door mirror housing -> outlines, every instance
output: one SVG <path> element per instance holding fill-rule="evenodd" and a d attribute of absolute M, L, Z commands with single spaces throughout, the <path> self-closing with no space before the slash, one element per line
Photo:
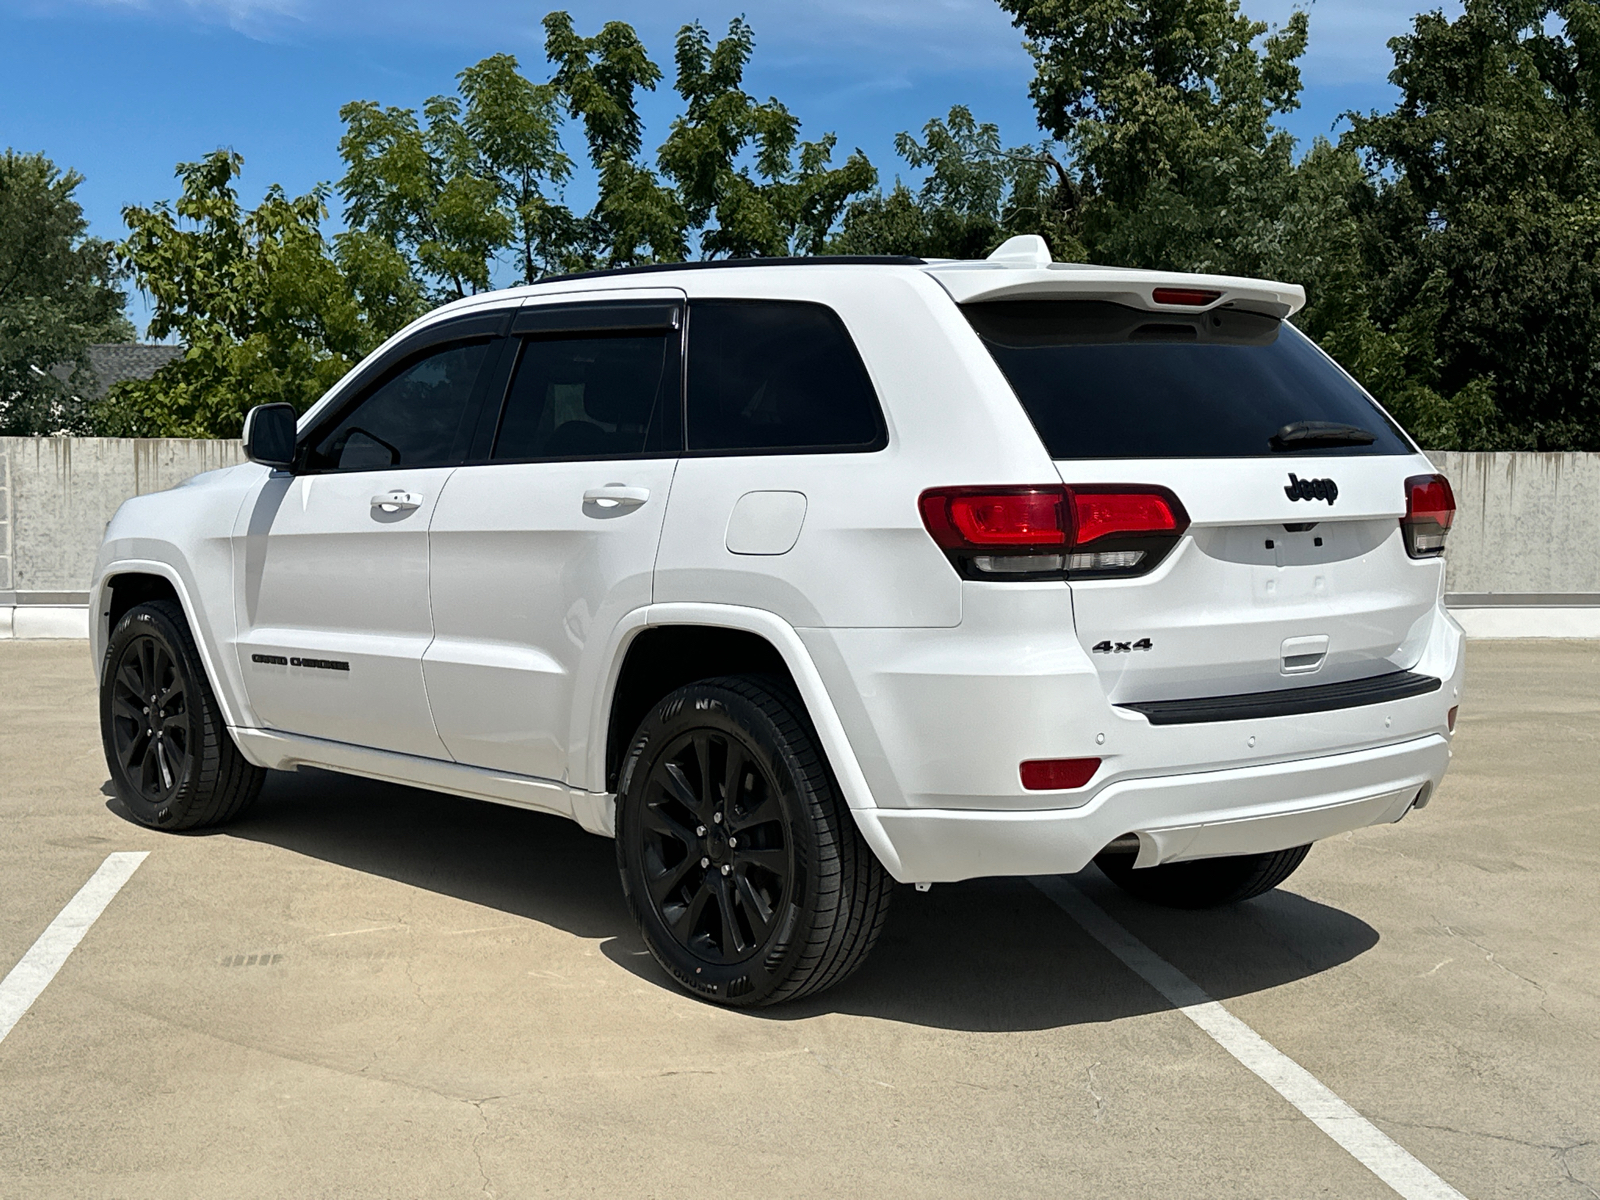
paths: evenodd
<path fill-rule="evenodd" d="M 278 469 L 290 468 L 295 455 L 297 432 L 297 415 L 293 406 L 287 403 L 272 403 L 253 407 L 246 416 L 242 436 L 243 448 L 250 461 Z"/>

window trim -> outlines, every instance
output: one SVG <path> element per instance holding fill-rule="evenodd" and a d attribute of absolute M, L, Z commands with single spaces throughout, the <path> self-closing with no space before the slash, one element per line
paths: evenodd
<path fill-rule="evenodd" d="M 416 332 L 391 349 L 353 369 L 360 374 L 347 386 L 347 395 L 298 436 L 291 471 L 294 475 L 355 474 L 411 469 L 416 470 L 458 466 L 470 459 L 474 434 L 465 449 L 451 455 L 452 461 L 408 468 L 404 464 L 362 468 L 309 470 L 305 463 L 311 447 L 369 399 L 380 388 L 428 354 L 450 344 L 488 343 L 484 360 L 480 365 L 463 419 L 475 430 L 480 422 L 488 388 L 499 362 L 495 354 L 503 344 L 505 330 L 516 310 L 499 308 L 491 312 L 471 314 L 436 322 Z"/>
<path fill-rule="evenodd" d="M 886 450 L 890 443 L 888 426 L 880 393 L 845 319 L 831 305 L 815 300 L 785 297 L 700 297 L 690 301 L 683 335 L 681 408 L 683 420 L 682 457 L 689 458 L 765 457 L 794 455 L 845 454 L 873 454 Z M 871 396 L 877 433 L 871 442 L 842 445 L 832 444 L 759 448 L 691 448 L 689 433 L 689 369 L 693 346 L 693 316 L 695 307 L 712 303 L 723 305 L 804 305 L 822 310 L 837 326 L 857 360 Z"/>

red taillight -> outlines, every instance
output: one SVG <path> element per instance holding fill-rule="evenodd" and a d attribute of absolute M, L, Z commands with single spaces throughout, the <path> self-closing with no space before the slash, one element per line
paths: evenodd
<path fill-rule="evenodd" d="M 1145 573 L 1165 556 L 1189 524 L 1187 516 L 1174 494 L 1160 488 L 1120 485 L 1074 487 L 1045 485 L 1024 487 L 971 487 L 931 489 L 920 496 L 919 510 L 930 534 L 965 577 L 981 579 L 1006 578 L 1118 577 Z M 1074 552 L 1093 543 L 1084 553 Z"/>
<path fill-rule="evenodd" d="M 1442 474 L 1412 476 L 1405 481 L 1406 514 L 1400 521 L 1408 554 L 1414 558 L 1436 557 L 1443 554 L 1448 533 L 1453 523 L 1456 507 L 1450 483 Z"/>
<path fill-rule="evenodd" d="M 1152 492 L 1094 492 L 1072 491 L 1072 500 L 1076 529 L 1075 544 L 1081 545 L 1111 534 L 1170 532 L 1177 529 L 1178 521 L 1171 504 L 1163 494 Z"/>
<path fill-rule="evenodd" d="M 1220 299 L 1222 293 L 1217 291 L 1187 288 L 1164 287 L 1153 289 L 1152 298 L 1155 303 L 1167 305 L 1203 307 Z"/>
<path fill-rule="evenodd" d="M 1090 781 L 1101 765 L 1101 758 L 1072 758 L 1068 759 L 1037 760 L 1025 761 L 1020 764 L 1020 774 L 1023 787 L 1027 790 L 1068 790 L 1082 787 Z"/>
<path fill-rule="evenodd" d="M 1041 487 L 1010 489 L 948 489 L 925 492 L 919 501 L 925 525 L 938 543 L 946 549 L 1006 548 L 1011 550 L 1034 548 L 1063 548 L 1070 538 L 1069 517 L 1064 504 L 1064 489 Z"/>

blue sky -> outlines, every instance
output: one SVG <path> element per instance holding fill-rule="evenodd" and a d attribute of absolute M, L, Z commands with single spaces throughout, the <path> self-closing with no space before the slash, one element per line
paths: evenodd
<path fill-rule="evenodd" d="M 338 107 L 351 98 L 414 106 L 430 95 L 453 90 L 455 72 L 487 54 L 509 50 L 533 78 L 544 78 L 540 18 L 550 5 L 484 0 L 345 0 L 0 0 L 0 144 L 41 152 L 87 176 L 79 195 L 97 236 L 121 236 L 120 207 L 174 196 L 173 164 L 228 145 L 246 156 L 241 192 L 251 202 L 273 181 L 295 194 L 340 175 Z M 679 25 L 697 19 L 718 35 L 733 15 L 746 14 L 758 41 L 745 88 L 758 96 L 776 95 L 800 117 L 807 137 L 834 130 L 844 151 L 859 145 L 878 167 L 885 183 L 905 169 L 893 154 L 893 136 L 964 102 L 983 120 L 996 121 L 1009 143 L 1039 139 L 1026 90 L 1032 71 L 1018 35 L 993 0 L 751 0 L 747 3 L 611 0 L 567 5 L 583 34 L 611 18 L 632 22 L 670 78 L 672 38 Z M 1389 103 L 1387 39 L 1406 29 L 1421 0 L 1245 0 L 1244 9 L 1256 18 L 1279 23 L 1296 7 L 1309 7 L 1313 26 L 1302 109 L 1285 123 L 1302 140 L 1330 130 L 1341 111 Z M 676 99 L 665 84 L 646 105 L 648 147 L 664 136 Z M 144 306 L 135 298 L 133 315 L 142 322 Z"/>

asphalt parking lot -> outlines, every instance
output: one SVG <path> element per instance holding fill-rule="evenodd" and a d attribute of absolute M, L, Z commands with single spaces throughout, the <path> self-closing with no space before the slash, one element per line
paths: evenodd
<path fill-rule="evenodd" d="M 617 890 L 610 843 L 545 816 L 320 773 L 273 776 L 258 806 L 233 828 L 203 836 L 156 835 L 131 824 L 109 799 L 85 644 L 12 641 L 0 647 L 0 976 L 11 970 L 112 852 L 150 852 L 0 1046 L 0 1195 L 11 1197 L 809 1196 L 1384 1197 L 1395 1193 L 1203 1032 L 1028 880 L 998 880 L 899 892 L 884 941 L 859 976 L 814 1001 L 755 1013 L 722 1011 L 677 993 L 642 950 Z M 1432 806 L 1398 824 L 1322 843 L 1282 890 L 1230 911 L 1194 914 L 1151 909 L 1123 897 L 1091 868 L 1071 882 L 1117 922 L 1466 1197 L 1600 1197 L 1600 642 L 1473 642 L 1455 762 Z"/>

